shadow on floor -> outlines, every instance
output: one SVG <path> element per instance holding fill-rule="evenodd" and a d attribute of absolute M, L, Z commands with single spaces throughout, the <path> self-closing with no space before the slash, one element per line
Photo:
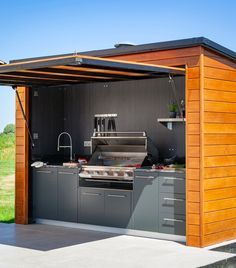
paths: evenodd
<path fill-rule="evenodd" d="M 0 224 L 0 244 L 26 248 L 31 249 L 43 251 L 47 251 L 60 248 L 91 242 L 105 239 L 117 236 L 119 236 L 115 234 L 105 233 L 93 231 L 77 229 L 62 227 L 45 225 L 37 224 L 24 225 L 8 224 Z"/>

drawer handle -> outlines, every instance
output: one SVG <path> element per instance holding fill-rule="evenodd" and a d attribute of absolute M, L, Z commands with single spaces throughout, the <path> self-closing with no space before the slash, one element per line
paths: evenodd
<path fill-rule="evenodd" d="M 170 198 L 167 197 L 163 198 L 164 200 L 169 201 L 179 201 L 183 202 L 186 200 L 177 198 Z"/>
<path fill-rule="evenodd" d="M 81 194 L 85 195 L 98 196 L 102 195 L 99 193 L 91 193 L 85 192 Z"/>
<path fill-rule="evenodd" d="M 176 219 L 167 218 L 162 219 L 165 221 L 178 222 L 184 223 L 186 221 L 182 220 Z"/>
<path fill-rule="evenodd" d="M 58 172 L 59 174 L 72 175 L 76 174 L 77 173 L 67 172 L 60 172 L 62 171 Z"/>
<path fill-rule="evenodd" d="M 54 173 L 51 171 L 39 171 L 41 170 L 35 172 L 39 173 L 43 173 L 47 174 Z"/>
<path fill-rule="evenodd" d="M 106 195 L 109 197 L 114 197 L 125 198 L 127 196 L 123 195 L 111 194 Z"/>
<path fill-rule="evenodd" d="M 152 176 L 141 176 L 137 175 L 139 176 L 135 176 L 135 178 L 141 178 L 150 179 L 154 179 L 156 177 Z"/>
<path fill-rule="evenodd" d="M 111 181 L 107 180 L 108 179 L 103 180 L 99 179 L 91 179 L 81 178 L 85 181 L 90 182 L 95 182 L 100 183 L 98 182 L 102 183 L 100 182 L 110 183 Z M 130 180 L 126 180 L 128 181 L 123 181 L 121 182 L 124 183 L 129 184 L 133 182 Z M 113 180 L 112 179 L 112 183 L 120 183 L 121 181 L 117 180 L 118 181 L 115 180 Z"/>
<path fill-rule="evenodd" d="M 183 178 L 169 177 L 162 177 L 166 180 L 177 180 L 184 181 L 184 179 Z"/>

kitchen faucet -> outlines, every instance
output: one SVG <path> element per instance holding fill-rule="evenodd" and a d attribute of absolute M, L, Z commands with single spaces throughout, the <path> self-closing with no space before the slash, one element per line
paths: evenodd
<path fill-rule="evenodd" d="M 57 151 L 60 151 L 60 148 L 70 148 L 70 160 L 72 163 L 72 140 L 71 135 L 67 132 L 63 132 L 59 134 L 58 138 L 57 147 Z M 70 141 L 70 145 L 60 145 L 60 139 L 62 135 L 66 135 L 68 136 Z"/>

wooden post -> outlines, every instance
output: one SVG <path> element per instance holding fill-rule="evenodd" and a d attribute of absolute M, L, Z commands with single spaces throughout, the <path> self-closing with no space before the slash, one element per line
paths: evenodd
<path fill-rule="evenodd" d="M 17 98 L 16 97 L 15 108 L 15 126 L 16 124 L 15 133 L 15 147 L 16 151 L 15 156 L 15 223 L 20 224 L 28 224 L 28 156 L 29 152 L 28 145 L 28 134 L 24 119 L 22 114 L 20 108 Z M 17 88 L 27 120 L 29 117 L 29 88 L 25 87 L 17 87 Z"/>

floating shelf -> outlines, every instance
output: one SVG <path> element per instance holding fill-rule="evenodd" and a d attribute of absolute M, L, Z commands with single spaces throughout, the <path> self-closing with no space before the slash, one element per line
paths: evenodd
<path fill-rule="evenodd" d="M 177 123 L 185 123 L 186 121 L 186 119 L 184 118 L 158 118 L 157 121 L 162 124 L 170 130 L 174 129 L 173 128 L 173 122 L 174 124 Z"/>

